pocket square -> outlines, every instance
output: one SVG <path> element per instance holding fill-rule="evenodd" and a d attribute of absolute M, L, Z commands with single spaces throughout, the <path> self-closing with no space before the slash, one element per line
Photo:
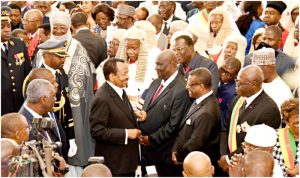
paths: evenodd
<path fill-rule="evenodd" d="M 187 125 L 191 125 L 191 119 L 188 119 L 186 122 Z"/>

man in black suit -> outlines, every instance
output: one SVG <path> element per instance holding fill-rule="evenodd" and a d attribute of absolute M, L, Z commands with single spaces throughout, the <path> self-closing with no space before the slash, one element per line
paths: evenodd
<path fill-rule="evenodd" d="M 100 64 L 100 63 L 106 59 L 107 57 L 107 45 L 104 38 L 100 37 L 94 33 L 90 31 L 89 26 L 87 20 L 88 18 L 86 14 L 82 12 L 78 12 L 78 13 L 73 14 L 71 18 L 72 28 L 75 33 L 77 33 L 72 37 L 79 41 L 82 45 L 87 51 L 90 58 L 94 64 L 96 69 Z"/>
<path fill-rule="evenodd" d="M 262 89 L 262 85 L 264 77 L 262 70 L 257 66 L 251 65 L 242 69 L 239 73 L 236 82 L 237 87 L 236 88 L 238 96 L 233 100 L 232 105 L 230 109 L 226 126 L 226 129 L 222 130 L 220 137 L 220 149 L 221 157 L 219 161 L 218 160 L 220 166 L 224 171 L 228 171 L 229 157 L 235 153 L 243 153 L 242 145 L 242 141 L 243 142 L 248 129 L 249 128 L 254 125 L 261 124 L 265 124 L 275 129 L 279 128 L 281 122 L 281 118 L 280 113 L 276 104 Z"/>
<path fill-rule="evenodd" d="M 158 176 L 178 176 L 182 175 L 180 170 L 171 162 L 171 149 L 174 143 L 181 122 L 185 113 L 190 105 L 190 100 L 187 92 L 185 88 L 185 82 L 182 76 L 178 73 L 176 59 L 174 52 L 167 50 L 159 55 L 156 60 L 156 70 L 159 78 L 153 81 L 148 90 L 145 101 L 144 109 L 147 113 L 147 118 L 145 122 L 139 123 L 143 134 L 141 141 L 142 146 L 142 153 L 146 161 L 146 165 L 150 165 L 154 164 L 157 170 Z"/>
<path fill-rule="evenodd" d="M 26 89 L 29 83 L 35 79 L 44 79 L 50 82 L 54 87 L 56 91 L 56 97 L 57 101 L 56 101 L 53 109 L 59 132 L 62 144 L 62 155 L 66 161 L 67 159 L 68 161 L 68 151 L 74 149 L 72 141 L 70 139 L 74 139 L 74 125 L 72 115 L 70 116 L 70 105 L 68 101 L 67 97 L 63 98 L 64 99 L 61 98 L 61 94 L 68 94 L 60 88 L 62 87 L 61 83 L 57 82 L 56 81 L 55 76 L 49 68 L 36 68 L 31 70 L 31 71 L 28 75 L 28 79 L 24 85 L 23 92 L 24 90 L 26 94 Z M 60 101 L 62 100 L 66 101 L 64 103 Z M 58 135 L 56 141 L 60 139 L 59 138 Z M 72 146 L 72 148 L 70 148 L 70 143 Z M 61 103 L 62 103 L 65 104 L 61 106 Z M 74 143 L 76 147 L 75 140 L 74 142 Z M 68 103 L 69 105 L 67 108 Z M 65 115 L 63 116 L 60 115 Z"/>
<path fill-rule="evenodd" d="M 24 100 L 22 93 L 22 88 L 23 82 L 28 73 L 30 72 L 31 68 L 26 46 L 22 41 L 16 38 L 10 36 L 11 30 L 11 26 L 9 18 L 9 14 L 10 10 L 8 7 L 2 7 L 1 10 L 1 83 L 1 115 L 12 112 L 17 112 L 23 104 Z"/>
<path fill-rule="evenodd" d="M 32 81 L 31 81 L 28 86 L 26 92 L 26 100 L 21 108 L 19 112 L 20 114 L 24 115 L 29 125 L 33 126 L 33 119 L 36 118 L 40 118 L 47 117 L 51 119 L 55 123 L 53 128 L 49 131 L 44 132 L 41 136 L 45 139 L 49 141 L 51 143 L 53 143 L 57 141 L 61 141 L 61 135 L 53 112 L 51 112 L 55 102 L 55 98 L 56 90 L 52 84 L 48 81 L 44 79 L 36 79 Z M 31 131 L 29 136 L 29 140 L 33 140 L 38 139 L 34 133 L 35 132 Z"/>
<path fill-rule="evenodd" d="M 219 71 L 216 63 L 215 63 L 211 60 L 205 57 L 200 55 L 199 53 L 194 50 L 194 44 L 192 38 L 188 36 L 184 35 L 180 36 L 175 39 L 175 44 L 172 44 L 171 48 L 175 53 L 177 62 L 180 64 L 178 68 L 179 73 L 183 75 L 186 80 L 187 80 L 189 72 L 194 69 L 201 67 L 207 68 L 212 74 L 212 88 L 214 92 L 215 96 L 217 93 L 217 88 L 219 84 Z"/>
<path fill-rule="evenodd" d="M 170 28 L 170 23 L 173 21 L 178 20 L 182 20 L 174 15 L 176 7 L 176 5 L 174 1 L 160 1 L 158 8 L 158 12 L 160 16 L 161 15 L 163 19 L 163 33 L 168 36 Z"/>
<path fill-rule="evenodd" d="M 140 136 L 141 132 L 138 128 L 137 118 L 145 118 L 145 115 L 135 115 L 129 101 L 124 89 L 128 84 L 128 65 L 121 59 L 112 58 L 104 64 L 103 71 L 106 81 L 98 90 L 92 105 L 90 117 L 90 129 L 91 135 L 96 141 L 95 156 L 104 156 L 105 163 L 109 168 L 114 176 L 120 177 L 121 176 L 128 176 L 132 177 L 135 176 L 135 171 L 138 165 L 139 159 L 139 147 L 137 138 Z"/>
<path fill-rule="evenodd" d="M 211 80 L 212 76 L 208 69 L 202 68 L 201 67 L 190 72 L 187 83 L 186 87 L 188 90 L 190 97 L 195 99 L 193 104 L 187 113 L 185 117 L 181 123 L 180 131 L 177 137 L 174 145 L 172 149 L 172 160 L 175 165 L 182 163 L 185 158 L 190 152 L 195 151 L 200 151 L 206 153 L 210 158 L 214 166 L 217 167 L 217 162 L 219 158 L 219 137 L 221 126 L 221 118 L 219 106 L 217 98 L 213 94 L 211 86 Z"/>

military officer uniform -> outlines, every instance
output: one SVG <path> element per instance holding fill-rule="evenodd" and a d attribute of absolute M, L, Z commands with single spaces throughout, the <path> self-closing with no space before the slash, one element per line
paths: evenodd
<path fill-rule="evenodd" d="M 31 70 L 31 66 L 27 52 L 27 48 L 23 41 L 13 37 L 9 37 L 11 38 L 7 41 L 1 41 L 1 104 L 1 115 L 12 112 L 18 112 L 22 105 L 24 100 L 22 93 L 22 88 L 23 82 L 25 78 L 30 71 Z M 8 16 L 10 9 L 7 7 L 1 7 L 1 24 L 10 23 L 9 16 Z"/>

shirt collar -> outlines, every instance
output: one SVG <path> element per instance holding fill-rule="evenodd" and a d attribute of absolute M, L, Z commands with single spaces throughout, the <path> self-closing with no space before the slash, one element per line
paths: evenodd
<path fill-rule="evenodd" d="M 161 84 L 164 86 L 163 89 L 167 87 L 176 77 L 178 73 L 178 71 L 177 71 L 169 77 L 166 81 L 162 80 Z"/>
<path fill-rule="evenodd" d="M 6 42 L 1 42 L 1 47 L 4 52 L 5 50 L 4 44 L 6 44 L 8 48 L 8 41 L 4 41 Z"/>
<path fill-rule="evenodd" d="M 209 92 L 196 99 L 196 104 L 202 103 L 201 102 L 213 93 L 213 92 L 211 89 Z"/>
<path fill-rule="evenodd" d="M 169 26 L 170 24 L 171 23 L 174 16 L 175 15 L 171 15 L 169 19 L 166 21 Z M 164 20 L 164 22 L 165 22 L 165 21 Z"/>
<path fill-rule="evenodd" d="M 119 87 L 108 81 L 107 82 L 114 90 L 119 96 L 122 100 L 123 96 L 122 98 L 123 95 L 123 89 Z"/>
<path fill-rule="evenodd" d="M 25 103 L 24 106 L 31 114 L 31 116 L 32 114 L 34 118 L 42 118 L 42 116 L 37 113 L 33 110 L 27 106 L 27 103 Z"/>
<path fill-rule="evenodd" d="M 38 30 L 33 34 L 29 33 L 29 37 L 32 39 L 33 38 L 38 34 Z"/>
<path fill-rule="evenodd" d="M 249 97 L 245 97 L 246 101 L 246 109 L 258 96 L 259 95 L 260 95 L 263 90 L 264 89 L 260 89 L 257 93 Z"/>

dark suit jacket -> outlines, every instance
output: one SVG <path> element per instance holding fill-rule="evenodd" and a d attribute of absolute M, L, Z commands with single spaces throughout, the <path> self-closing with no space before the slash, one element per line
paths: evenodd
<path fill-rule="evenodd" d="M 249 126 L 251 126 L 261 124 L 265 124 L 276 129 L 280 128 L 279 127 L 281 122 L 281 118 L 280 113 L 276 104 L 263 90 L 262 93 L 256 97 L 253 101 L 240 115 L 237 122 L 237 125 L 240 125 L 246 122 L 247 122 Z M 221 150 L 221 155 L 225 155 L 229 154 L 228 141 L 228 136 L 232 110 L 235 104 L 239 97 L 238 95 L 233 101 L 232 104 L 228 117 L 229 118 L 225 128 L 221 133 L 220 142 L 222 143 L 220 144 Z M 246 133 L 247 132 L 240 131 L 242 132 L 236 134 L 237 146 L 237 153 L 242 153 L 243 151 L 241 144 L 244 140 Z"/>
<path fill-rule="evenodd" d="M 163 32 L 166 36 L 168 36 L 170 28 L 171 27 L 168 28 L 164 27 Z M 177 20 L 183 20 L 179 18 L 174 15 L 171 21 L 171 22 Z M 164 25 L 164 22 L 163 23 Z"/>
<path fill-rule="evenodd" d="M 104 39 L 103 38 L 98 36 L 92 32 L 88 29 L 83 29 L 85 30 L 81 30 L 74 36 L 72 37 L 79 41 L 82 45 L 87 51 L 90 58 L 94 64 L 96 69 L 100 64 L 100 63 L 106 59 L 107 57 L 107 45 Z"/>
<path fill-rule="evenodd" d="M 282 77 L 283 74 L 291 70 L 294 70 L 295 66 L 296 60 L 291 57 L 285 53 L 280 50 L 277 50 L 276 53 L 276 71 L 279 76 Z M 251 64 L 250 55 L 252 54 L 248 55 L 247 55 L 244 62 L 244 67 Z"/>
<path fill-rule="evenodd" d="M 221 112 L 221 122 L 222 128 L 225 128 L 225 122 L 226 124 L 228 117 L 227 119 L 228 114 L 232 101 L 237 94 L 236 91 L 236 84 L 234 80 L 225 84 L 220 84 L 220 86 L 218 88 L 218 92 L 219 104 Z"/>
<path fill-rule="evenodd" d="M 64 131 L 62 127 L 58 121 L 56 119 L 57 127 L 57 128 L 54 128 L 49 131 L 50 136 L 53 142 L 61 141 L 62 143 L 62 148 L 61 148 L 55 151 L 57 151 L 64 157 L 67 162 L 68 158 L 67 155 L 69 148 L 69 144 Z M 19 111 L 18 113 L 22 114 L 26 119 L 29 125 L 32 126 L 32 124 L 34 117 L 23 105 Z M 32 140 L 37 139 L 34 136 L 32 131 L 31 131 L 29 136 L 29 140 Z M 49 114 L 45 114 L 48 116 L 46 117 L 51 117 L 47 115 Z M 58 129 L 58 132 L 57 130 Z"/>
<path fill-rule="evenodd" d="M 181 73 L 184 77 L 187 80 L 189 73 L 192 70 L 201 67 L 203 67 L 207 69 L 211 72 L 212 76 L 212 85 L 214 93 L 215 94 L 217 94 L 217 90 L 219 83 L 219 72 L 217 64 L 215 63 L 211 60 L 203 56 L 201 56 L 197 51 L 195 55 L 195 56 L 188 65 L 191 67 L 191 70 L 185 74 L 184 74 L 183 70 L 183 66 L 181 63 L 178 68 L 179 73 Z"/>
<path fill-rule="evenodd" d="M 147 155 L 149 159 L 155 159 L 156 160 L 163 161 L 167 159 L 170 161 L 171 149 L 174 143 L 181 122 L 191 102 L 186 89 L 185 88 L 185 82 L 183 78 L 180 74 L 177 74 L 176 78 L 164 89 L 157 99 L 150 104 L 151 99 L 160 85 L 162 80 L 158 79 L 154 80 L 150 86 L 146 97 L 144 105 L 144 109 L 147 113 L 147 118 L 145 122 L 141 122 L 140 125 L 143 135 L 149 135 L 149 139 L 152 147 L 145 149 Z"/>
<path fill-rule="evenodd" d="M 1 49 L 1 104 L 2 102 L 1 109 L 1 115 L 12 112 L 18 112 L 22 105 L 24 100 L 22 93 L 22 88 L 23 82 L 26 76 L 27 76 L 31 69 L 29 58 L 27 51 L 26 45 L 20 40 L 16 38 L 12 37 L 8 42 L 8 54 L 4 53 Z M 16 55 L 22 53 L 23 53 L 23 58 L 24 62 L 20 65 L 17 65 Z"/>
<path fill-rule="evenodd" d="M 181 129 L 174 145 L 171 152 L 177 152 L 177 160 L 182 163 L 184 159 L 191 151 L 201 151 L 207 154 L 210 158 L 212 162 L 217 166 L 217 161 L 219 158 L 219 140 L 221 124 L 220 117 L 220 111 L 217 99 L 215 97 L 212 93 L 211 95 L 206 98 L 194 108 L 190 111 L 188 113 L 184 119 L 181 124 Z"/>
<path fill-rule="evenodd" d="M 96 96 L 93 102 L 90 117 L 90 128 L 91 135 L 96 141 L 95 156 L 104 156 L 105 163 L 111 170 L 113 175 L 118 174 L 123 174 L 130 173 L 135 171 L 137 167 L 139 158 L 139 154 L 138 141 L 134 140 L 128 139 L 128 143 L 129 144 L 125 145 L 125 129 L 133 129 L 138 127 L 136 119 L 133 114 L 132 110 L 131 105 L 125 103 L 108 83 L 104 83 L 98 90 L 96 93 Z"/>

